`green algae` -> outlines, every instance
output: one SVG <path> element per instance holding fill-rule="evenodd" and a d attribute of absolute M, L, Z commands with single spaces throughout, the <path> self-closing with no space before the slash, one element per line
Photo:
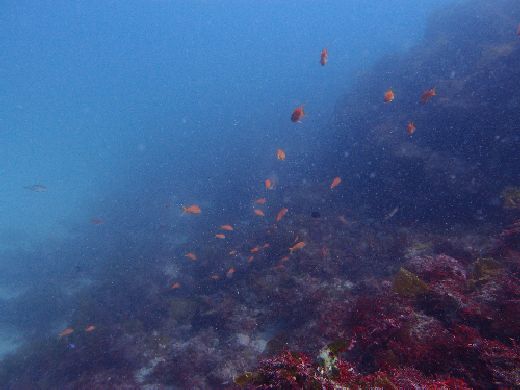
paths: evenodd
<path fill-rule="evenodd" d="M 484 257 L 477 260 L 474 265 L 474 276 L 476 280 L 487 280 L 496 277 L 502 270 L 502 266 L 495 260 L 491 257 Z"/>
<path fill-rule="evenodd" d="M 515 210 L 520 210 L 520 187 L 506 187 L 501 194 L 502 200 L 502 204 L 504 209 Z"/>
<path fill-rule="evenodd" d="M 405 253 L 406 257 L 412 257 L 418 255 L 424 254 L 428 254 L 432 253 L 433 243 L 428 241 L 429 242 L 415 242 L 406 248 Z"/>
<path fill-rule="evenodd" d="M 258 380 L 258 374 L 256 373 L 250 372 L 246 372 L 234 378 L 234 383 L 242 387 L 247 385 L 252 384 L 257 380 Z"/>
<path fill-rule="evenodd" d="M 341 339 L 343 340 L 338 340 L 331 343 L 327 345 L 327 347 L 331 353 L 337 355 L 338 353 L 346 351 L 349 345 L 348 341 Z"/>
<path fill-rule="evenodd" d="M 428 287 L 425 282 L 421 280 L 418 276 L 411 272 L 403 268 L 401 268 L 395 277 L 393 284 L 393 290 L 398 294 L 404 297 L 412 298 L 424 293 L 428 291 Z"/>
<path fill-rule="evenodd" d="M 327 346 L 322 348 L 318 356 L 318 360 L 319 364 L 322 368 L 322 374 L 326 374 L 329 375 L 334 374 L 337 370 L 337 354 L 332 352 L 332 350 Z"/>

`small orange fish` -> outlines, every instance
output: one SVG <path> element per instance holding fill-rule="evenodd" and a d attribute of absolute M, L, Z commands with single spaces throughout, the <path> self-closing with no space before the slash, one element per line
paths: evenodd
<path fill-rule="evenodd" d="M 288 211 L 288 209 L 286 208 L 282 208 L 278 213 L 276 217 L 276 222 L 279 222 L 285 215 Z"/>
<path fill-rule="evenodd" d="M 226 277 L 229 278 L 231 278 L 236 271 L 232 266 L 226 273 Z"/>
<path fill-rule="evenodd" d="M 265 213 L 261 210 L 255 209 L 254 212 L 257 216 L 262 217 L 266 216 L 265 215 Z"/>
<path fill-rule="evenodd" d="M 71 327 L 67 327 L 59 333 L 59 337 L 65 337 L 73 333 L 74 331 L 75 330 Z"/>
<path fill-rule="evenodd" d="M 285 262 L 289 260 L 290 259 L 289 256 L 283 256 L 280 260 L 281 262 Z"/>
<path fill-rule="evenodd" d="M 430 88 L 432 89 L 427 90 L 422 94 L 420 99 L 421 101 L 421 103 L 426 104 L 432 97 L 436 96 L 436 92 L 435 88 Z"/>
<path fill-rule="evenodd" d="M 297 243 L 288 249 L 291 251 L 289 252 L 293 253 L 294 251 L 302 249 L 306 244 L 306 243 L 302 241 Z"/>
<path fill-rule="evenodd" d="M 346 220 L 345 216 L 341 215 L 337 218 L 344 224 L 347 225 L 348 223 L 347 218 Z"/>
<path fill-rule="evenodd" d="M 200 214 L 201 212 L 201 210 L 199 206 L 195 204 L 191 205 L 186 207 L 187 206 L 184 206 L 182 207 L 183 211 L 183 213 L 190 214 Z"/>
<path fill-rule="evenodd" d="M 256 199 L 255 202 L 257 204 L 263 205 L 264 204 L 268 201 L 267 200 L 266 198 L 258 198 L 260 199 Z"/>
<path fill-rule="evenodd" d="M 276 152 L 277 158 L 277 159 L 282 161 L 285 160 L 286 156 L 284 150 L 282 149 L 277 149 L 277 154 Z"/>
<path fill-rule="evenodd" d="M 256 246 L 250 250 L 251 253 L 255 253 L 259 252 L 261 248 L 258 246 Z"/>
<path fill-rule="evenodd" d="M 335 177 L 332 182 L 330 186 L 330 189 L 334 189 L 336 187 L 340 184 L 341 184 L 342 180 L 340 177 Z"/>
<path fill-rule="evenodd" d="M 91 332 L 95 330 L 96 328 L 97 327 L 93 325 L 89 325 L 85 328 L 85 332 Z"/>
<path fill-rule="evenodd" d="M 100 225 L 104 223 L 104 221 L 102 219 L 95 217 L 91 219 L 91 223 L 95 225 Z"/>
<path fill-rule="evenodd" d="M 251 255 L 247 258 L 247 262 L 250 263 L 254 260 L 254 256 L 252 255 Z"/>
<path fill-rule="evenodd" d="M 328 52 L 327 48 L 323 48 L 321 52 L 320 63 L 323 67 L 324 66 L 327 64 L 328 60 Z"/>
<path fill-rule="evenodd" d="M 185 254 L 185 257 L 188 257 L 190 260 L 195 261 L 197 260 L 197 258 L 196 254 L 195 254 L 191 252 L 187 252 L 189 253 Z"/>
<path fill-rule="evenodd" d="M 220 226 L 220 229 L 227 231 L 233 231 L 234 229 L 232 225 L 227 224 L 225 225 Z"/>
<path fill-rule="evenodd" d="M 273 183 L 271 179 L 266 179 L 264 183 L 265 183 L 265 185 L 266 189 L 270 190 L 273 189 Z"/>
<path fill-rule="evenodd" d="M 297 122 L 301 122 L 301 119 L 305 116 L 304 109 L 303 105 L 298 107 L 293 111 L 293 112 L 291 116 L 291 121 L 296 123 Z"/>
<path fill-rule="evenodd" d="M 406 131 L 407 129 L 407 134 L 411 136 L 412 135 L 413 135 L 416 129 L 416 127 L 412 121 L 410 121 L 407 125 Z"/>
<path fill-rule="evenodd" d="M 173 289 L 173 290 L 181 288 L 181 284 L 179 282 L 175 282 L 171 285 L 171 289 Z"/>
<path fill-rule="evenodd" d="M 285 270 L 285 266 L 281 263 L 278 264 L 273 267 L 273 270 L 277 271 L 281 271 Z"/>
<path fill-rule="evenodd" d="M 391 102 L 395 99 L 395 95 L 392 89 L 391 88 L 385 92 L 384 97 L 384 102 L 387 103 Z"/>
<path fill-rule="evenodd" d="M 217 234 L 216 233 L 215 238 L 220 239 L 224 239 L 227 237 L 223 234 Z"/>
<path fill-rule="evenodd" d="M 270 244 L 269 243 L 265 243 L 262 247 L 264 249 L 271 247 L 270 246 Z"/>

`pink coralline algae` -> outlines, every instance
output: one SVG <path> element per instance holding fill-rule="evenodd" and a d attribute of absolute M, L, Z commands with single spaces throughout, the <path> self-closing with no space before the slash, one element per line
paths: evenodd
<path fill-rule="evenodd" d="M 518 277 L 518 252 L 508 245 L 512 241 L 503 241 L 503 246 L 486 256 L 462 260 L 443 254 L 417 255 L 409 258 L 395 274 L 393 282 L 382 279 L 369 295 L 365 290 L 342 295 L 322 295 L 317 324 L 308 329 L 323 335 L 324 340 L 335 341 L 332 345 L 345 345 L 331 353 L 327 370 L 323 366 L 323 359 L 313 360 L 307 355 L 285 351 L 281 354 L 262 361 L 259 369 L 242 378 L 241 386 L 248 388 L 300 388 L 333 389 L 339 386 L 357 388 L 379 387 L 392 389 L 425 388 L 429 389 L 510 388 L 520 386 L 520 281 Z M 505 234 L 509 238 L 519 235 L 514 224 Z M 314 350 L 299 343 L 302 350 Z"/>
<path fill-rule="evenodd" d="M 419 371 L 412 368 L 396 369 L 391 369 L 387 371 L 378 371 L 372 374 L 364 375 L 357 372 L 353 365 L 347 361 L 337 358 L 333 372 L 327 372 L 317 363 L 313 363 L 310 357 L 302 353 L 293 353 L 285 351 L 279 355 L 262 361 L 258 370 L 254 372 L 249 372 L 235 379 L 235 383 L 242 388 L 251 389 L 325 389 L 352 388 L 367 389 L 371 388 L 394 389 L 452 389 L 463 390 L 471 388 L 463 380 L 449 377 L 441 378 L 427 378 Z"/>

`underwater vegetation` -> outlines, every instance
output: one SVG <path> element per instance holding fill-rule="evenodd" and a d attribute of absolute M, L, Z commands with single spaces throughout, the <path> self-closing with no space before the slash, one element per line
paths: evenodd
<path fill-rule="evenodd" d="M 520 188 L 518 187 L 507 187 L 507 188 L 503 190 L 502 195 L 503 203 L 503 207 L 506 209 L 520 209 Z"/>
<path fill-rule="evenodd" d="M 520 18 L 520 4 L 507 0 L 467 2 L 433 16 L 423 43 L 409 52 L 382 61 L 366 75 L 340 103 L 331 125 L 336 136 L 316 144 L 315 153 L 334 150 L 322 158 L 335 170 L 316 188 L 306 183 L 284 187 L 275 174 L 261 178 L 238 209 L 248 214 L 219 215 L 208 202 L 191 200 L 178 207 L 179 218 L 192 222 L 177 239 L 167 223 L 172 204 L 145 191 L 146 198 L 138 200 L 129 195 L 104 216 L 90 220 L 96 230 L 87 241 L 104 243 L 103 261 L 92 274 L 92 286 L 56 300 L 56 310 L 67 311 L 67 321 L 58 331 L 42 339 L 34 339 L 0 362 L 1 388 L 120 389 L 335 389 L 339 388 L 428 389 L 511 388 L 520 387 L 520 250 L 518 126 L 520 94 L 510 84 L 519 81 L 520 44 L 515 29 Z M 291 126 L 310 119 L 311 111 L 299 105 L 285 118 Z M 292 157 L 283 149 L 274 148 L 271 158 L 283 165 Z M 109 220 L 131 221 L 121 230 L 108 231 Z M 316 65 L 326 66 L 334 57 L 324 48 Z M 161 224 L 151 224 L 143 215 L 157 217 Z M 135 217 L 125 217 L 129 208 L 137 211 Z M 93 249 L 91 257 L 102 256 Z"/>
<path fill-rule="evenodd" d="M 412 256 L 405 261 L 404 267 L 414 270 L 414 274 L 402 267 L 393 277 L 392 285 L 383 279 L 379 283 L 379 291 L 368 297 L 360 291 L 347 301 L 321 301 L 322 332 L 330 340 L 337 339 L 314 356 L 285 350 L 274 356 L 263 360 L 258 368 L 235 378 L 235 383 L 244 388 L 329 388 L 340 386 L 368 388 L 378 386 L 385 388 L 489 388 L 495 386 L 517 386 L 520 380 L 520 349 L 518 343 L 520 311 L 520 281 L 518 271 L 520 252 L 511 250 L 504 242 L 499 242 L 492 252 L 496 257 L 477 258 L 470 262 L 459 260 L 445 254 Z"/>

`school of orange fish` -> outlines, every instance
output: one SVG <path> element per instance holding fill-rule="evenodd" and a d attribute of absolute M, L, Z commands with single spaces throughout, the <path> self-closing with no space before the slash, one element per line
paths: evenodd
<path fill-rule="evenodd" d="M 288 255 L 281 256 L 280 263 L 274 268 L 283 269 L 283 263 L 289 260 L 291 255 L 295 252 L 303 249 L 306 245 L 306 241 L 299 241 L 299 237 L 296 237 L 292 245 L 288 249 Z M 290 118 L 293 123 L 301 123 L 305 115 L 304 106 L 300 105 L 294 109 Z M 421 104 L 426 104 L 437 95 L 435 86 L 424 91 L 420 96 L 419 100 Z M 187 206 L 182 206 L 182 214 L 198 215 L 202 213 L 201 207 L 195 203 Z M 393 88 L 389 88 L 383 95 L 383 101 L 385 105 L 394 102 L 396 95 Z M 261 246 L 256 246 L 250 249 L 250 254 L 247 258 L 247 262 L 250 263 L 254 260 L 254 255 L 269 247 L 268 243 Z M 328 62 L 328 49 L 323 47 L 320 57 L 320 65 L 325 66 Z M 415 133 L 416 129 L 414 122 L 410 120 L 406 126 L 406 132 L 410 137 Z M 275 218 L 275 223 L 279 223 L 290 210 L 284 207 L 277 214 Z M 331 191 L 342 183 L 342 178 L 338 176 L 333 178 L 329 187 Z M 75 330 L 71 327 L 67 327 L 57 335 L 61 338 L 71 335 Z M 273 180 L 267 177 L 264 182 L 265 190 L 274 190 L 275 188 Z M 286 160 L 286 152 L 279 147 L 276 151 L 276 158 L 281 161 Z M 36 192 L 42 192 L 47 190 L 45 186 L 41 185 L 24 187 Z M 267 197 L 262 197 L 254 200 L 253 204 L 262 206 L 267 203 Z M 177 290 L 182 288 L 182 283 L 179 281 L 173 281 L 170 286 L 170 290 Z M 193 252 L 189 252 L 183 255 L 191 261 L 197 261 L 199 257 Z M 234 231 L 233 225 L 229 224 L 223 224 L 218 229 L 228 232 Z M 225 274 L 226 278 L 232 278 L 236 271 L 235 267 L 230 267 Z M 265 217 L 265 212 L 255 207 L 252 212 L 259 217 Z M 95 225 L 100 225 L 105 222 L 97 217 L 91 218 L 91 223 Z M 90 333 L 96 329 L 95 325 L 88 325 L 83 331 Z M 226 235 L 222 233 L 216 233 L 214 237 L 221 240 L 226 239 Z M 220 275 L 213 273 L 208 277 L 213 280 L 221 280 Z M 237 250 L 230 250 L 229 255 L 235 257 L 239 254 Z M 344 223 L 348 223 L 344 216 L 338 216 L 339 220 Z M 520 37 L 520 23 L 517 28 L 516 34 Z M 325 246 L 321 251 L 329 251 Z"/>

